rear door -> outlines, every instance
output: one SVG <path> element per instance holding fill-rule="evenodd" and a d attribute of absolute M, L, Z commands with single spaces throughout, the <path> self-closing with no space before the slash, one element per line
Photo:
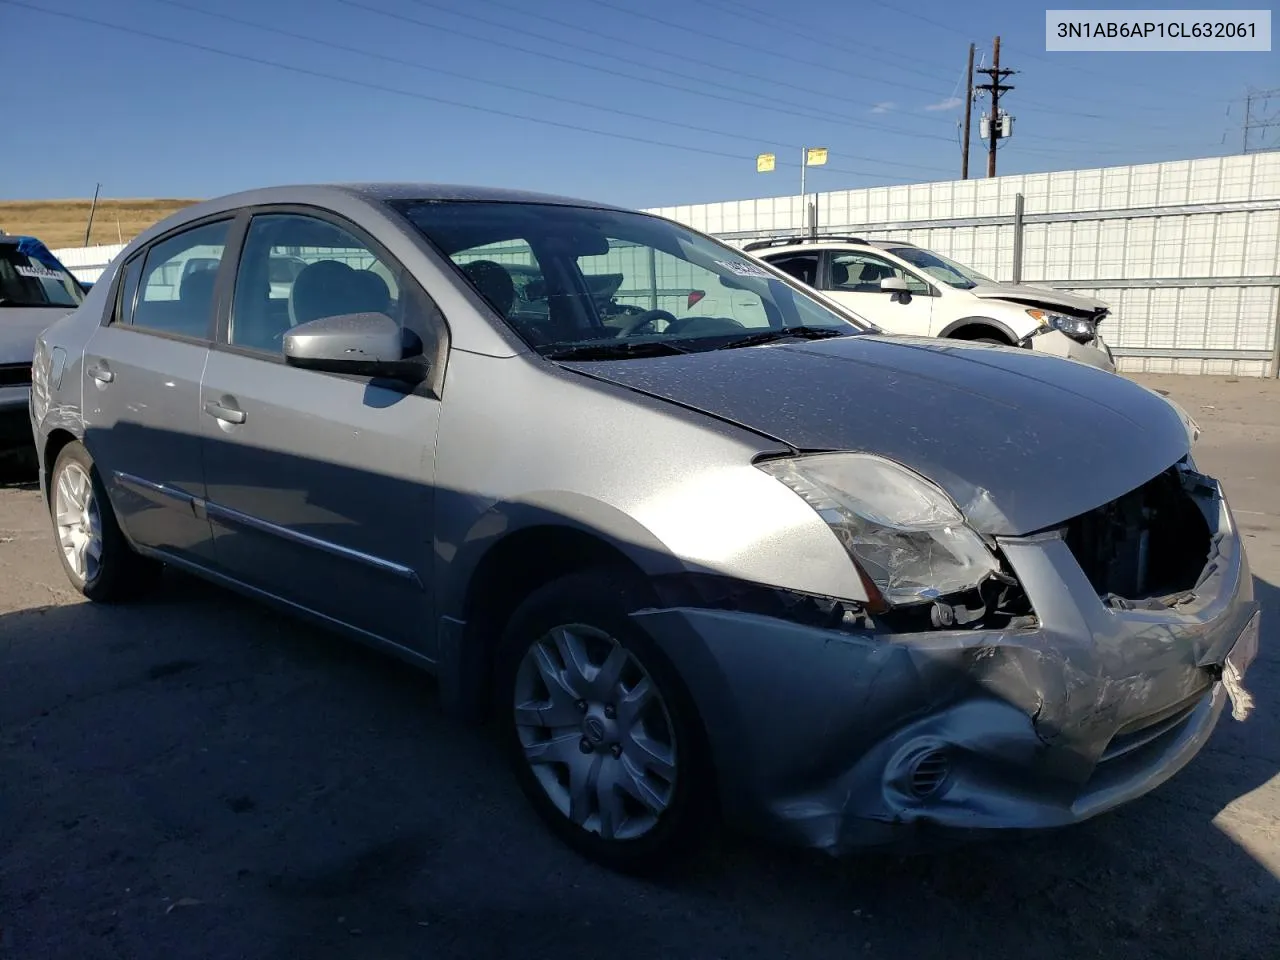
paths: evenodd
<path fill-rule="evenodd" d="M 434 460 L 445 335 L 442 317 L 407 272 L 356 226 L 318 212 L 262 209 L 252 215 L 239 255 L 233 296 L 205 370 L 198 409 L 218 567 L 242 583 L 361 631 L 410 647 L 423 647 L 431 613 L 430 578 Z M 292 326 L 325 316 L 374 311 L 388 313 L 423 342 L 434 372 L 428 382 L 415 389 L 359 377 L 299 369 L 283 362 L 283 336 Z M 286 271 L 278 266 L 283 259 L 303 262 Z"/>
<path fill-rule="evenodd" d="M 234 219 L 226 217 L 185 227 L 158 239 L 122 265 L 114 291 L 114 304 L 105 324 L 96 330 L 85 347 L 83 398 L 86 444 L 101 473 L 121 525 L 135 542 L 204 565 L 212 560 L 211 530 L 201 508 L 205 493 L 200 437 L 199 390 L 213 331 L 214 308 L 230 276 L 224 256 Z M 187 269 L 190 262 L 203 263 L 199 269 Z"/>
<path fill-rule="evenodd" d="M 932 334 L 933 287 L 926 281 L 883 257 L 865 251 L 828 251 L 821 283 L 823 293 L 891 333 L 916 336 L 928 336 Z M 907 282 L 909 292 L 906 296 L 881 290 L 881 280 L 895 276 Z"/>

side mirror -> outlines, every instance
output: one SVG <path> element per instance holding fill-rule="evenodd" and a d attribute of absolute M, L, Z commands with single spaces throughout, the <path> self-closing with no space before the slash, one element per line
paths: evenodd
<path fill-rule="evenodd" d="M 904 294 L 910 292 L 907 282 L 903 278 L 896 276 L 890 276 L 882 279 L 880 283 L 880 288 L 882 292 L 897 294 Z"/>
<path fill-rule="evenodd" d="M 289 365 L 320 371 L 398 380 L 414 384 L 420 383 L 427 377 L 428 365 L 415 335 L 402 331 L 398 323 L 384 313 L 358 313 L 324 317 L 294 327 L 284 336 L 284 355 Z"/>

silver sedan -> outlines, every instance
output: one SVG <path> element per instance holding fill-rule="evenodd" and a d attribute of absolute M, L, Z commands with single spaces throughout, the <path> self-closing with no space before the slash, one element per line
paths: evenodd
<path fill-rule="evenodd" d="M 944 834 L 1054 827 L 1079 822 L 1146 793 L 1191 761 L 1228 705 L 1243 719 L 1251 706 L 1242 679 L 1258 647 L 1258 610 L 1241 541 L 1218 484 L 1194 466 L 1195 424 L 1167 400 L 1115 375 L 1019 349 L 881 336 L 855 324 L 785 274 L 667 219 L 562 198 L 423 184 L 277 187 L 187 207 L 131 242 L 75 313 L 47 329 L 36 344 L 31 405 L 42 479 L 67 576 L 91 600 L 117 601 L 157 587 L 163 566 L 186 570 L 382 648 L 438 674 L 444 708 L 461 717 L 492 717 L 522 789 L 545 822 L 577 850 L 621 870 L 657 867 L 696 847 L 710 819 L 837 855 L 871 843 L 927 843 Z"/>

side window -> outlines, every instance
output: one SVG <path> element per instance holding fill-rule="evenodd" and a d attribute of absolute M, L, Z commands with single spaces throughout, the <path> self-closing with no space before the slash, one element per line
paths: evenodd
<path fill-rule="evenodd" d="M 767 262 L 792 276 L 804 284 L 816 287 L 817 283 L 818 263 L 819 259 L 817 253 L 805 253 L 803 254 L 788 254 L 764 258 Z"/>
<path fill-rule="evenodd" d="M 722 318 L 735 322 L 732 326 L 755 328 L 769 327 L 769 321 L 762 298 L 749 290 L 728 287 L 721 283 L 719 275 L 691 261 L 652 247 L 610 238 L 608 253 L 578 257 L 578 266 L 595 302 L 596 309 L 606 325 L 626 330 L 634 323 L 630 318 L 649 310 L 663 310 L 682 321 L 689 317 Z M 672 321 L 663 318 L 653 321 L 653 332 L 663 332 Z"/>
<path fill-rule="evenodd" d="M 911 293 L 925 295 L 930 293 L 930 286 L 919 278 L 885 259 L 866 253 L 836 253 L 831 256 L 830 289 L 843 292 L 868 293 L 881 293 L 880 282 L 887 277 L 898 277 L 905 280 Z"/>
<path fill-rule="evenodd" d="M 222 258 L 231 221 L 222 221 L 196 227 L 157 243 L 147 251 L 138 281 L 126 276 L 126 294 L 131 283 L 140 291 L 124 303 L 135 302 L 130 320 L 133 326 L 170 334 L 202 339 L 208 336 L 213 307 L 215 281 Z"/>
<path fill-rule="evenodd" d="M 282 353 L 284 335 L 294 326 L 325 317 L 357 313 L 385 313 L 419 336 L 429 357 L 440 337 L 433 310 L 400 266 L 379 255 L 353 233 L 326 220 L 298 214 L 263 214 L 251 218 L 237 272 L 228 340 L 229 344 L 275 354 Z"/>

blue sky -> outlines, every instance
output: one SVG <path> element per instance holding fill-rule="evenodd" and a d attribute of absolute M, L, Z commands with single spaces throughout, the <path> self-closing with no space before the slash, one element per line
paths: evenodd
<path fill-rule="evenodd" d="M 0 162 L 0 197 L 88 197 L 99 180 L 105 197 L 203 197 L 270 183 L 339 180 L 405 179 L 501 185 L 558 192 L 642 207 L 798 192 L 800 146 L 828 146 L 830 165 L 809 171 L 810 190 L 959 177 L 957 130 L 968 42 L 989 62 L 992 37 L 1002 35 L 1002 65 L 1018 69 L 1004 104 L 1016 118 L 1015 136 L 999 152 L 1001 174 L 1239 153 L 1245 89 L 1280 85 L 1280 53 L 1045 53 L 1044 7 L 1015 0 L 809 0 L 802 4 L 765 0 L 110 0 L 0 0 L 0 54 L 12 96 Z M 775 173 L 756 174 L 753 156 L 765 150 L 779 155 Z M 986 174 L 975 114 L 971 176 Z M 212 49 L 173 44 L 145 33 Z"/>

